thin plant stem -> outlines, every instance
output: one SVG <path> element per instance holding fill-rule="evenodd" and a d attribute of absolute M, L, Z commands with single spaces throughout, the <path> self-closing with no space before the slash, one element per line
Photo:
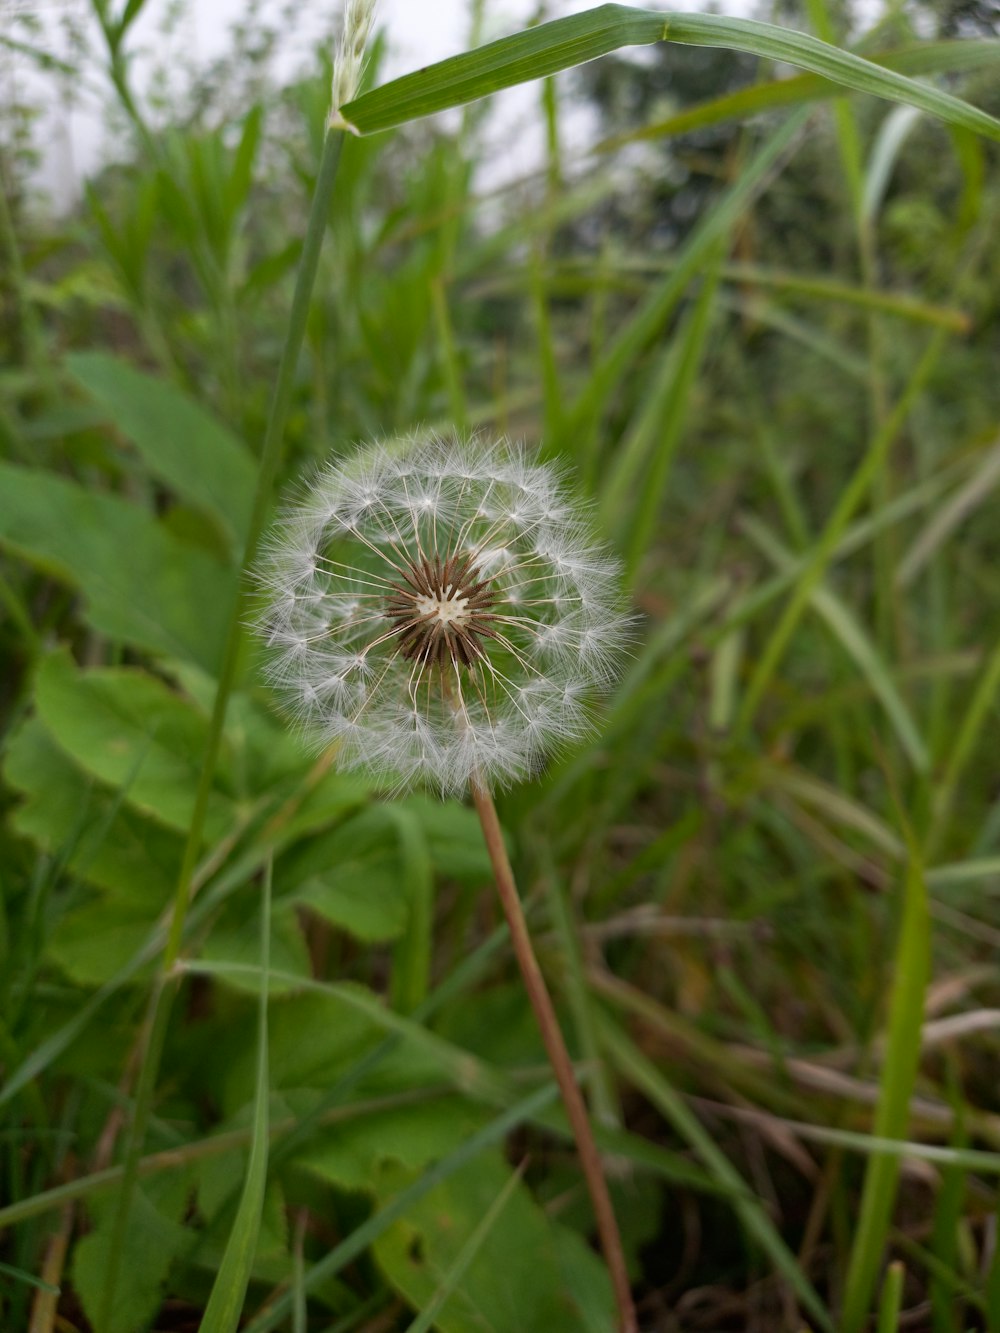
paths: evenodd
<path fill-rule="evenodd" d="M 159 980 L 154 988 L 147 1025 L 148 1037 L 136 1093 L 134 1110 L 125 1154 L 122 1186 L 116 1209 L 103 1295 L 101 1326 L 110 1318 L 120 1267 L 121 1254 L 172 1005 L 182 975 L 175 968 L 183 938 L 183 930 L 202 841 L 209 800 L 229 702 L 236 679 L 241 650 L 247 594 L 247 573 L 254 563 L 269 508 L 294 386 L 294 375 L 302 342 L 336 175 L 343 144 L 343 132 L 330 127 L 326 134 L 277 378 L 275 382 L 241 568 L 241 578 L 231 612 L 219 678 L 207 734 L 193 810 L 182 858 Z"/>
<path fill-rule="evenodd" d="M 637 1333 L 637 1322 L 620 1234 L 583 1097 L 577 1084 L 558 1020 L 535 954 L 492 797 L 478 780 L 471 783 L 472 798 L 479 818 L 518 965 L 561 1095 L 576 1143 L 616 1301 L 620 1333 Z"/>

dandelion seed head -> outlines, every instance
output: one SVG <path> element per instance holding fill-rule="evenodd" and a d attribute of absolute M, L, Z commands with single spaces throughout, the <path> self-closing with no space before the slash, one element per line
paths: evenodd
<path fill-rule="evenodd" d="M 584 510 L 572 500 L 555 468 L 533 462 L 519 446 L 416 438 L 376 445 L 328 466 L 275 528 L 258 573 L 266 604 L 257 625 L 268 652 L 267 678 L 282 690 L 305 729 L 320 744 L 337 743 L 341 765 L 363 769 L 381 785 L 401 788 L 427 784 L 448 795 L 462 792 L 473 778 L 493 788 L 531 776 L 553 750 L 584 735 L 590 727 L 589 696 L 612 682 L 629 641 L 629 618 L 622 611 L 618 566 L 593 538 Z"/>

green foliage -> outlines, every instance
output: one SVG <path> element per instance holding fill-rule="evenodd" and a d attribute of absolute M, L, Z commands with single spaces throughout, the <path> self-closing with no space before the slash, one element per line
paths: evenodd
<path fill-rule="evenodd" d="M 611 1326 L 613 1315 L 610 1286 L 597 1258 L 575 1234 L 546 1219 L 523 1186 L 518 1186 L 492 1228 L 488 1241 L 468 1267 L 457 1290 L 445 1303 L 435 1325 L 445 1333 L 471 1333 L 475 1329 L 496 1333 L 517 1326 L 596 1332 Z M 374 1252 L 390 1279 L 416 1310 L 427 1304 L 478 1223 L 509 1182 L 509 1168 L 498 1156 L 483 1157 L 430 1192 L 407 1216 L 381 1237 Z M 526 1251 L 532 1257 L 529 1264 L 523 1263 Z M 390 1173 L 388 1184 L 399 1187 Z"/>
<path fill-rule="evenodd" d="M 992 746 L 1000 686 L 996 332 L 999 307 L 996 33 L 977 5 L 889 6 L 873 27 L 819 0 L 784 25 L 607 5 L 530 28 L 378 86 L 378 49 L 349 115 L 364 135 L 330 140 L 328 56 L 287 88 L 269 84 L 263 57 L 198 86 L 189 105 L 147 110 L 130 83 L 142 2 L 94 4 L 102 48 L 81 52 L 73 77 L 106 76 L 134 135 L 65 221 L 24 208 L 20 128 L 5 125 L 0 168 L 0 728 L 0 1327 L 47 1327 L 33 1302 L 100 1333 L 177 1326 L 271 1328 L 608 1329 L 613 1308 L 576 1162 L 490 894 L 490 865 L 473 810 L 426 794 L 379 796 L 281 718 L 241 632 L 254 601 L 242 567 L 285 489 L 362 438 L 451 426 L 524 436 L 578 471 L 605 536 L 624 556 L 638 614 L 632 660 L 578 746 L 503 800 L 502 814 L 541 957 L 592 1104 L 644 1317 L 704 1327 L 904 1328 L 926 1300 L 937 1330 L 996 1320 L 1000 1265 L 988 1236 L 998 1206 L 994 948 L 1000 829 Z M 546 172 L 493 189 L 480 97 L 563 70 L 538 93 L 548 135 Z M 586 99 L 605 136 L 593 155 L 565 152 L 562 114 Z M 4 48 L 35 52 L 37 36 L 22 19 Z M 461 105 L 460 122 L 417 121 Z"/>

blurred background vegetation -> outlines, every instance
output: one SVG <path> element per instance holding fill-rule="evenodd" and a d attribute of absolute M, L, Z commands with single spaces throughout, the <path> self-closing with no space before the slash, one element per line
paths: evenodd
<path fill-rule="evenodd" d="M 279 489 L 357 441 L 417 428 L 510 434 L 572 464 L 626 570 L 642 634 L 593 741 L 504 798 L 501 810 L 543 958 L 601 1130 L 644 1326 L 659 1330 L 857 1329 L 881 1300 L 881 1329 L 1000 1330 L 998 1038 L 1000 1034 L 1000 794 L 995 757 L 1000 661 L 1000 247 L 998 146 L 875 98 L 834 98 L 832 86 L 738 53 L 659 43 L 533 86 L 546 158 L 529 177 L 495 184 L 487 105 L 345 144 L 296 382 Z M 185 980 L 171 1018 L 128 1229 L 117 1233 L 113 1216 L 151 989 L 191 808 L 328 105 L 330 40 L 296 81 L 276 82 L 271 62 L 282 24 L 255 9 L 225 60 L 176 101 L 145 106 L 130 83 L 124 44 L 90 45 L 52 80 L 105 79 L 122 123 L 116 153 L 68 216 L 51 217 L 32 191 L 26 107 L 0 114 L 0 1074 L 0 1325 L 11 1330 L 198 1329 L 244 1182 L 255 1092 L 261 874 L 273 857 L 269 1091 L 271 1163 L 245 1318 L 250 1329 L 603 1330 L 611 1300 L 562 1114 L 529 1095 L 546 1082 L 543 1054 L 498 925 L 486 856 L 469 809 L 418 795 L 385 801 L 289 735 L 246 652 L 212 790 L 182 952 Z M 848 7 L 811 0 L 760 13 L 925 77 L 1000 116 L 1000 14 L 988 0 Z M 565 125 L 585 107 L 594 133 L 588 148 L 565 150 Z M 100 1311 L 108 1264 L 121 1268 L 114 1311 Z M 494 21 L 483 4 L 470 9 L 471 46 Z M 35 50 L 30 22 L 1 38 Z"/>

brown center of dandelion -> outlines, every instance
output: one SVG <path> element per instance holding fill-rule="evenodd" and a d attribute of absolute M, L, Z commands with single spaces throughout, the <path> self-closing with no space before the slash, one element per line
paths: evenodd
<path fill-rule="evenodd" d="M 401 571 L 403 582 L 395 584 L 386 604 L 385 616 L 394 623 L 403 655 L 414 660 L 443 667 L 453 663 L 470 666 L 484 654 L 482 639 L 498 637 L 490 625 L 496 618 L 491 609 L 499 599 L 491 579 L 483 579 L 471 556 L 449 555 L 444 560 L 436 553 L 430 558 L 423 556 Z"/>

